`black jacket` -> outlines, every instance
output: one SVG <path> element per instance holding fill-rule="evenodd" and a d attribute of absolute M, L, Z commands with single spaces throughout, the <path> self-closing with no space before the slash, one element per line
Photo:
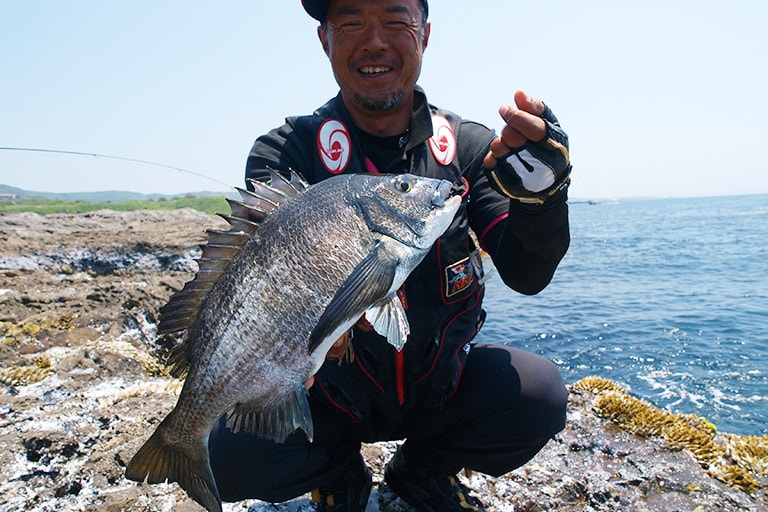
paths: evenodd
<path fill-rule="evenodd" d="M 405 283 L 401 292 L 412 330 L 403 351 L 399 353 L 378 334 L 355 329 L 353 339 L 354 357 L 325 363 L 317 375 L 311 394 L 348 415 L 355 423 L 384 417 L 390 424 L 413 408 L 441 406 L 456 391 L 469 347 L 484 320 L 482 270 L 476 240 L 488 252 L 505 284 L 524 294 L 536 294 L 547 285 L 569 245 L 569 227 L 565 189 L 539 207 L 508 200 L 490 188 L 481 164 L 493 134 L 489 129 L 428 104 L 424 92 L 417 88 L 415 104 L 408 133 L 398 137 L 378 139 L 356 129 L 339 95 L 311 115 L 287 118 L 286 124 L 257 139 L 247 160 L 246 178 L 266 178 L 266 168 L 297 171 L 312 184 L 339 173 L 368 172 L 398 173 L 405 172 L 455 181 L 463 172 L 465 189 L 464 200 L 452 224 Z"/>

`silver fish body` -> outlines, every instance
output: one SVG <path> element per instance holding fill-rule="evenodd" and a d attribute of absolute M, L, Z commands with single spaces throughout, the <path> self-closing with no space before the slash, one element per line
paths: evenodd
<path fill-rule="evenodd" d="M 209 464 L 207 444 L 210 431 L 221 416 L 228 413 L 228 426 L 236 431 L 241 429 L 280 442 L 300 427 L 312 439 L 312 421 L 303 383 L 320 368 L 331 345 L 364 314 L 378 331 L 400 350 L 410 329 L 396 292 L 452 221 L 462 199 L 452 195 L 450 182 L 408 175 L 339 175 L 309 187 L 294 174 L 290 181 L 273 172 L 270 184 L 253 182 L 254 192 L 241 191 L 244 202 L 231 201 L 230 231 L 212 232 L 200 262 L 200 272 L 164 307 L 159 332 L 188 329 L 185 353 L 177 362 L 176 373 L 188 363 L 189 371 L 177 404 L 125 469 L 128 479 L 153 483 L 175 481 L 208 510 L 221 511 L 221 502 Z"/>

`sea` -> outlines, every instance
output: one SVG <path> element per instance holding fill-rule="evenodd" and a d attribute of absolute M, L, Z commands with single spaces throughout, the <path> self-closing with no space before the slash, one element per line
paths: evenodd
<path fill-rule="evenodd" d="M 566 383 L 571 384 L 586 376 L 599 376 L 616 381 L 635 396 L 674 413 L 694 413 L 714 423 L 721 432 L 745 435 L 768 435 L 768 195 L 673 199 L 632 199 L 609 201 L 574 201 L 570 203 L 571 246 L 548 287 L 536 296 L 524 296 L 508 290 L 497 275 L 488 279 L 485 306 L 489 316 L 476 341 L 503 343 L 545 356 L 558 366 Z"/>

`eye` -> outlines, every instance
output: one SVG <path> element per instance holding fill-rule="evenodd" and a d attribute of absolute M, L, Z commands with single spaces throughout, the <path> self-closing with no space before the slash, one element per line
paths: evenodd
<path fill-rule="evenodd" d="M 390 21 L 385 24 L 386 28 L 398 29 L 403 29 L 408 28 L 412 25 L 410 23 L 403 21 Z"/>
<path fill-rule="evenodd" d="M 412 188 L 412 184 L 410 182 L 406 181 L 401 181 L 396 184 L 396 188 L 400 191 L 404 193 L 410 192 Z"/>
<path fill-rule="evenodd" d="M 341 30 L 348 31 L 358 30 L 362 28 L 363 24 L 360 22 L 348 22 L 338 25 Z"/>

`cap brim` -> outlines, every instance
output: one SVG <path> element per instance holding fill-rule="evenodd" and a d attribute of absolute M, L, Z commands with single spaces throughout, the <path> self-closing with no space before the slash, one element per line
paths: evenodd
<path fill-rule="evenodd" d="M 329 2 L 326 0 L 302 0 L 302 4 L 306 12 L 313 18 L 321 22 L 323 21 L 327 12 Z"/>
<path fill-rule="evenodd" d="M 302 0 L 302 4 L 305 10 L 310 16 L 319 21 L 323 22 L 326 16 L 329 6 L 330 0 Z M 428 6 L 428 0 L 421 0 L 422 5 L 427 16 L 429 11 Z"/>

